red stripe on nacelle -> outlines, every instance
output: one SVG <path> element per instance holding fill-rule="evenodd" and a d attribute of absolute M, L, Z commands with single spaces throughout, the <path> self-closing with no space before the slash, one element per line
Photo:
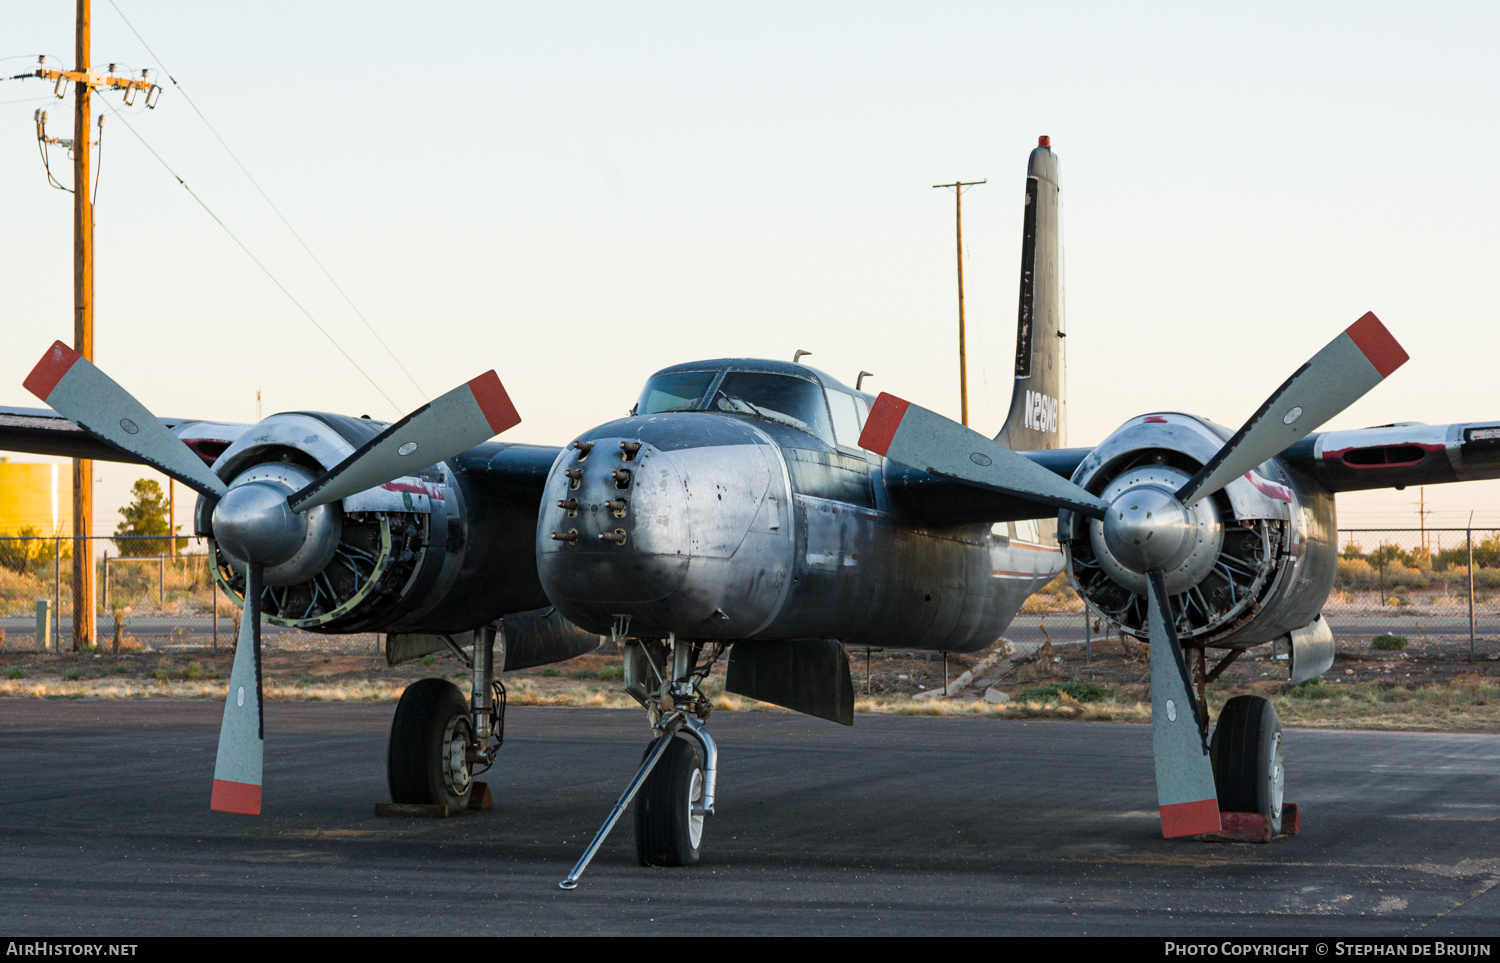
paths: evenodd
<path fill-rule="evenodd" d="M 495 434 L 499 434 L 519 423 L 521 418 L 494 370 L 490 370 L 467 383 L 475 400 Z"/>
<path fill-rule="evenodd" d="M 1173 838 L 1221 832 L 1221 823 L 1217 799 L 1208 799 L 1193 802 L 1165 805 L 1159 807 L 1163 838 Z"/>
<path fill-rule="evenodd" d="M 884 456 L 888 453 L 891 443 L 908 408 L 910 403 L 895 396 L 882 392 L 878 397 L 869 415 L 859 440 L 860 447 Z"/>
<path fill-rule="evenodd" d="M 61 341 L 55 341 L 35 366 L 23 382 L 23 386 L 41 400 L 46 401 L 56 386 L 76 362 L 81 358 L 80 354 Z"/>
<path fill-rule="evenodd" d="M 1370 311 L 1346 329 L 1346 333 L 1376 369 L 1382 378 L 1387 377 L 1408 360 L 1409 356 L 1378 318 Z"/>
<path fill-rule="evenodd" d="M 215 779 L 213 785 L 210 808 L 215 811 L 248 815 L 259 815 L 261 810 L 262 786 L 225 780 Z"/>

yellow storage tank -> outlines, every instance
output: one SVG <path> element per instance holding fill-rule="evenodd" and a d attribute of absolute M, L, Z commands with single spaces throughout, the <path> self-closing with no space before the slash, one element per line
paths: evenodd
<path fill-rule="evenodd" d="M 15 535 L 28 526 L 43 536 L 70 535 L 72 518 L 71 499 L 71 466 L 64 464 L 16 464 L 0 457 L 0 535 Z"/>

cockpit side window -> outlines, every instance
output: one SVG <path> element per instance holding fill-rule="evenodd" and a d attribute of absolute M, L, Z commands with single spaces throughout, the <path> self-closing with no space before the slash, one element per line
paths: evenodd
<path fill-rule="evenodd" d="M 829 389 L 826 394 L 831 413 L 836 436 L 839 445 L 857 449 L 861 430 L 861 422 L 857 410 L 854 396 L 835 389 Z"/>
<path fill-rule="evenodd" d="M 691 410 L 697 407 L 705 391 L 716 375 L 716 370 L 661 373 L 648 380 L 637 403 L 636 414 L 645 415 L 673 411 Z"/>
<path fill-rule="evenodd" d="M 827 442 L 835 438 L 822 388 L 814 382 L 793 376 L 759 372 L 732 371 L 726 374 L 710 404 L 711 409 L 759 416 L 806 430 Z"/>
<path fill-rule="evenodd" d="M 862 431 L 869 415 L 869 404 L 863 396 L 856 395 L 854 398 L 858 413 L 858 419 L 861 431 Z"/>

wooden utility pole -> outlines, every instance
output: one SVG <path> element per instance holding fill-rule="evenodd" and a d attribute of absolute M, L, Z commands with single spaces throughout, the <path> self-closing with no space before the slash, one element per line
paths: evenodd
<path fill-rule="evenodd" d="M 74 348 L 85 360 L 94 361 L 93 277 L 93 230 L 90 113 L 92 88 L 87 75 L 91 65 L 91 0 L 76 0 L 76 70 L 83 75 L 75 85 L 74 148 Z M 96 643 L 95 590 L 91 546 L 93 503 L 93 462 L 87 458 L 72 460 L 73 487 L 73 537 L 72 582 L 73 612 L 72 631 L 74 652 Z"/>
<path fill-rule="evenodd" d="M 71 141 L 61 141 L 45 134 L 45 112 L 37 111 L 37 137 L 45 144 L 68 146 L 74 157 L 74 348 L 83 358 L 94 361 L 94 261 L 92 175 L 91 97 L 94 87 L 123 91 L 128 106 L 139 91 L 146 93 L 145 106 L 153 109 L 161 89 L 147 79 L 149 73 L 143 70 L 139 78 L 116 75 L 112 64 L 108 74 L 91 69 L 91 0 L 76 0 L 75 71 L 46 68 L 45 63 L 27 75 L 54 81 L 57 98 L 64 98 L 69 81 L 75 86 L 74 135 Z M 72 576 L 73 607 L 72 631 L 74 652 L 96 642 L 95 582 L 91 546 L 93 503 L 93 465 L 90 459 L 72 460 L 73 497 Z M 54 187 L 65 188 L 49 178 Z"/>
<path fill-rule="evenodd" d="M 962 424 L 968 426 L 966 340 L 964 300 L 963 254 L 961 200 L 965 188 L 986 183 L 988 179 L 975 182 L 955 182 L 951 184 L 932 185 L 936 188 L 948 188 L 954 190 L 956 203 L 957 264 L 958 294 L 960 391 Z"/>
<path fill-rule="evenodd" d="M 1419 486 L 1419 511 L 1420 545 L 1424 553 L 1429 553 L 1430 551 L 1427 529 L 1426 528 L 1426 516 L 1428 512 L 1425 508 L 1425 486 Z"/>

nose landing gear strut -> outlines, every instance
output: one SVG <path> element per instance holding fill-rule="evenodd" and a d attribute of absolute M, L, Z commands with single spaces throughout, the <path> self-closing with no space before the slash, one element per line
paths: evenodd
<path fill-rule="evenodd" d="M 637 857 L 643 866 L 684 866 L 698 862 L 705 817 L 714 812 L 717 769 L 717 746 L 704 728 L 712 707 L 699 687 L 724 649 L 723 643 L 692 643 L 670 638 L 666 640 L 626 640 L 626 688 L 647 710 L 654 736 L 638 770 L 560 888 L 571 891 L 611 831 L 638 794 L 635 816 Z"/>

